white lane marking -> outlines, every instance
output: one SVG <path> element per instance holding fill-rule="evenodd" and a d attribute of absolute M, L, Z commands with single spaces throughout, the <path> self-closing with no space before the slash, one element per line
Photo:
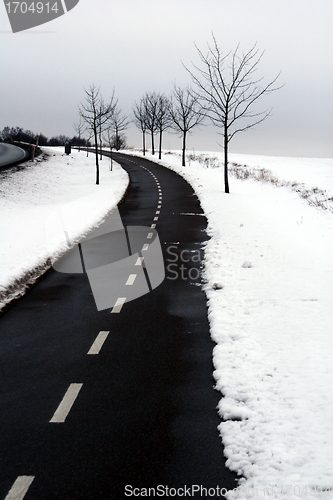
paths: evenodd
<path fill-rule="evenodd" d="M 147 238 L 147 239 L 151 239 L 153 237 L 153 233 L 152 232 L 148 233 Z"/>
<path fill-rule="evenodd" d="M 123 297 L 119 297 L 121 298 L 118 298 L 112 310 L 111 309 L 111 313 L 120 313 L 121 310 L 126 300 L 127 299 Z"/>
<path fill-rule="evenodd" d="M 14 483 L 12 487 L 5 498 L 5 500 L 22 500 L 27 492 L 29 488 L 35 477 L 36 476 L 18 476 Z"/>
<path fill-rule="evenodd" d="M 157 209 L 156 214 L 160 214 L 160 211 L 158 210 Z"/>
<path fill-rule="evenodd" d="M 139 266 L 143 264 L 142 263 L 144 259 L 144 257 L 138 257 L 137 262 L 136 260 L 135 266 Z"/>
<path fill-rule="evenodd" d="M 94 355 L 99 354 L 100 351 L 107 337 L 110 332 L 108 331 L 100 331 L 94 342 L 91 347 L 87 354 L 90 355 Z"/>
<path fill-rule="evenodd" d="M 161 208 L 161 204 L 160 203 L 157 207 L 157 209 L 160 209 Z"/>
<path fill-rule="evenodd" d="M 154 219 L 152 220 L 157 221 L 158 219 L 158 217 L 154 217 Z"/>
<path fill-rule="evenodd" d="M 69 387 L 63 399 L 57 409 L 55 413 L 49 423 L 61 423 L 65 422 L 65 420 L 73 405 L 82 387 L 83 383 L 72 383 Z"/>
<path fill-rule="evenodd" d="M 156 224 L 152 224 L 151 227 L 152 228 L 156 228 Z"/>
<path fill-rule="evenodd" d="M 137 276 L 137 274 L 130 274 L 127 281 L 125 285 L 133 285 L 135 280 Z"/>
<path fill-rule="evenodd" d="M 141 251 L 144 251 L 148 250 L 149 246 L 149 244 L 144 244 Z"/>

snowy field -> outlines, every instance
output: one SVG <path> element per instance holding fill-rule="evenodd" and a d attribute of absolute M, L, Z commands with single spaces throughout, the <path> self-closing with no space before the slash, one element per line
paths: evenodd
<path fill-rule="evenodd" d="M 100 163 L 100 185 L 95 185 L 95 159 L 91 152 L 87 158 L 86 152 L 73 150 L 70 156 L 63 154 L 64 148 L 43 148 L 44 154 L 48 155 L 46 162 L 39 157 L 33 162 L 26 162 L 26 168 L 16 168 L 9 170 L 0 170 L 0 310 L 13 298 L 20 296 L 28 284 L 32 282 L 50 266 L 49 256 L 53 258 L 65 250 L 60 242 L 52 242 L 52 246 L 47 238 L 48 230 L 48 218 L 57 210 L 62 209 L 73 230 L 71 234 L 73 240 L 86 234 L 100 223 L 122 198 L 129 181 L 127 173 L 118 165 L 114 163 L 112 172 L 109 168 L 109 159 L 104 158 Z"/>
<path fill-rule="evenodd" d="M 297 181 L 306 184 L 309 188 L 321 185 L 321 188 L 330 189 L 331 195 L 333 190 L 333 160 L 329 159 L 280 157 L 237 154 L 230 154 L 230 161 L 240 164 L 245 164 L 250 167 L 257 167 L 266 168 L 279 177 L 287 181 Z"/>
<path fill-rule="evenodd" d="M 216 385 L 223 395 L 219 405 L 221 420 L 219 429 L 227 458 L 227 466 L 242 477 L 236 491 L 227 493 L 228 499 L 263 498 L 291 499 L 331 498 L 333 486 L 333 352 L 332 331 L 333 264 L 331 256 L 333 239 L 333 215 L 329 199 L 333 194 L 333 160 L 283 158 L 240 155 L 230 155 L 231 169 L 238 176 L 250 169 L 233 165 L 248 165 L 254 174 L 263 169 L 286 183 L 255 181 L 249 176 L 245 181 L 230 175 L 230 195 L 224 195 L 222 155 L 218 153 L 198 153 L 189 157 L 187 167 L 181 167 L 180 153 L 164 154 L 160 163 L 180 173 L 189 181 L 197 193 L 208 220 L 210 239 L 205 249 L 205 276 L 212 338 L 216 343 L 214 358 Z M 43 272 L 47 266 L 49 254 L 46 238 L 48 216 L 60 206 L 75 225 L 71 239 L 79 238 L 100 223 L 121 198 L 128 184 L 128 175 L 117 165 L 111 173 L 108 158 L 101 161 L 101 185 L 95 186 L 94 155 L 75 151 L 66 157 L 59 148 L 42 148 L 49 156 L 47 161 L 33 163 L 28 168 L 12 172 L 0 172 L 1 237 L 0 246 L 0 291 L 3 306 L 8 298 L 8 289 L 15 295 L 24 289 L 25 284 Z M 320 191 L 321 205 L 308 204 L 314 200 L 302 196 L 302 191 L 316 187 Z M 64 249 L 55 243 L 51 250 L 53 256 L 61 253 Z"/>
<path fill-rule="evenodd" d="M 237 490 L 228 494 L 228 498 L 330 498 L 333 491 L 333 343 L 332 335 L 333 315 L 332 301 L 333 295 L 333 215 L 332 210 L 309 205 L 301 192 L 293 191 L 291 183 L 305 190 L 317 187 L 326 199 L 333 196 L 333 160 L 266 157 L 230 154 L 230 162 L 270 171 L 281 180 L 293 181 L 284 187 L 251 179 L 243 180 L 230 176 L 230 194 L 225 196 L 221 153 L 200 153 L 189 155 L 187 167 L 181 167 L 180 154 L 168 152 L 159 162 L 183 175 L 195 189 L 208 220 L 210 239 L 205 250 L 205 289 L 208 299 L 211 334 L 215 342 L 214 359 L 216 385 L 223 395 L 219 405 L 221 420 L 219 430 L 224 444 L 228 467 L 243 477 Z"/>

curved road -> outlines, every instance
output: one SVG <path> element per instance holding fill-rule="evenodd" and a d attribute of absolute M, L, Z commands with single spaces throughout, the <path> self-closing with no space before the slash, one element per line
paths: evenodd
<path fill-rule="evenodd" d="M 21 148 L 14 145 L 0 142 L 0 168 L 5 166 L 9 166 L 9 165 L 18 163 L 25 160 L 25 159 L 29 158 L 29 153 L 25 150 Z"/>
<path fill-rule="evenodd" d="M 199 273 L 202 259 L 202 246 L 206 238 L 206 220 L 192 188 L 176 173 L 143 159 L 117 154 L 114 158 L 129 172 L 131 183 L 125 202 L 118 207 L 124 226 L 156 226 L 164 256 L 166 275 L 164 281 L 151 292 L 124 304 L 113 315 L 110 308 L 97 312 L 87 276 L 83 274 L 67 274 L 54 271 L 49 274 L 0 318 L 0 353 L 0 499 L 15 498 L 18 491 L 26 492 L 23 500 L 118 500 L 145 494 L 144 488 L 160 488 L 160 493 L 166 493 L 166 488 L 181 488 L 175 498 L 189 495 L 186 488 L 214 488 L 218 499 L 222 488 L 236 488 L 235 475 L 224 466 L 223 449 L 217 428 L 220 421 L 216 409 L 220 395 L 213 389 L 212 343 L 210 339 L 205 296 L 201 289 Z M 124 297 L 130 287 L 126 282 L 119 290 L 119 296 Z M 195 489 L 196 497 L 206 498 L 214 495 Z"/>

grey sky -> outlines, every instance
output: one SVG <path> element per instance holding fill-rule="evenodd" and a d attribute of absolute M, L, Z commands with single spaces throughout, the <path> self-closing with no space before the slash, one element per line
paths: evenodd
<path fill-rule="evenodd" d="M 333 52 L 333 0 L 109 0 L 80 0 L 77 6 L 65 15 L 38 28 L 15 34 L 11 34 L 4 3 L 0 4 L 1 75 L 0 80 L 0 130 L 5 126 L 18 126 L 50 136 L 59 134 L 74 135 L 73 123 L 78 120 L 77 104 L 85 98 L 83 88 L 94 82 L 100 89 L 106 100 L 114 89 L 124 113 L 130 114 L 133 103 L 146 91 L 171 92 L 173 83 L 183 86 L 191 83 L 190 77 L 183 67 L 181 61 L 188 66 L 199 61 L 194 43 L 204 50 L 213 33 L 225 53 L 235 48 L 238 42 L 245 51 L 256 42 L 265 53 L 258 72 L 269 80 L 281 70 L 280 82 L 286 86 L 260 102 L 258 110 L 274 107 L 272 116 L 254 129 L 236 136 L 231 143 L 231 152 L 288 156 L 333 157 L 333 98 L 332 94 Z M 200 127 L 189 137 L 188 148 L 197 150 L 220 150 L 221 138 L 213 127 Z M 142 144 L 140 134 L 132 125 L 127 132 L 128 144 L 138 147 Z M 174 134 L 167 134 L 164 141 L 164 147 L 181 149 L 181 141 Z"/>

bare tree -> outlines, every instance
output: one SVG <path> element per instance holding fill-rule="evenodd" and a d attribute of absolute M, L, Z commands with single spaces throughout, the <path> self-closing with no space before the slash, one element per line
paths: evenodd
<path fill-rule="evenodd" d="M 114 97 L 114 91 L 112 95 L 109 103 L 105 104 L 101 95 L 100 94 L 100 89 L 96 88 L 93 83 L 88 90 L 84 89 L 86 94 L 85 103 L 79 106 L 79 113 L 83 120 L 87 123 L 88 127 L 92 132 L 94 138 L 95 144 L 96 172 L 96 184 L 99 184 L 99 171 L 98 148 L 98 136 L 102 134 L 108 121 L 114 110 L 115 104 L 113 103 Z"/>
<path fill-rule="evenodd" d="M 106 129 L 104 140 L 110 149 L 110 170 L 114 169 L 113 168 L 113 162 L 112 151 L 114 148 L 114 136 L 113 136 L 111 128 L 110 127 Z"/>
<path fill-rule="evenodd" d="M 87 155 L 86 155 L 88 158 L 89 154 L 90 140 L 92 139 L 93 133 L 89 128 L 89 136 L 87 140 L 86 145 L 87 146 L 86 149 Z"/>
<path fill-rule="evenodd" d="M 110 119 L 109 126 L 113 133 L 113 147 L 117 150 L 121 149 L 126 143 L 124 131 L 126 130 L 130 122 L 130 120 L 124 115 L 122 115 L 122 112 L 118 105 L 117 101 L 112 115 Z"/>
<path fill-rule="evenodd" d="M 146 124 L 147 130 L 149 130 L 151 134 L 152 150 L 152 155 L 156 154 L 155 153 L 154 140 L 154 135 L 157 131 L 157 119 L 158 99 L 158 95 L 155 91 L 151 93 L 146 93 L 144 97 L 144 104 L 146 120 Z"/>
<path fill-rule="evenodd" d="M 157 125 L 157 129 L 159 133 L 159 159 L 161 159 L 162 141 L 162 135 L 164 131 L 170 127 L 172 122 L 170 112 L 170 102 L 168 98 L 163 95 L 158 95 L 157 112 L 156 117 Z"/>
<path fill-rule="evenodd" d="M 102 113 L 105 106 L 104 103 L 103 98 L 101 98 L 98 113 L 99 118 L 98 121 L 98 131 L 99 145 L 100 155 L 99 157 L 100 161 L 101 161 L 103 157 L 102 154 L 102 118 L 103 114 Z"/>
<path fill-rule="evenodd" d="M 265 94 L 270 93 L 282 87 L 273 87 L 279 75 L 263 85 L 263 78 L 258 78 L 255 74 L 263 55 L 257 48 L 256 44 L 247 52 L 239 53 L 239 44 L 233 52 L 223 55 L 213 34 L 213 46 L 208 46 L 208 51 L 206 55 L 196 47 L 201 61 L 201 67 L 194 66 L 196 73 L 186 68 L 192 77 L 197 89 L 194 94 L 202 104 L 202 112 L 218 127 L 223 130 L 219 133 L 223 136 L 225 193 L 229 193 L 228 169 L 228 145 L 235 134 L 249 129 L 267 119 L 272 110 L 266 110 L 259 112 L 252 111 L 253 106 Z"/>
<path fill-rule="evenodd" d="M 144 98 L 141 98 L 139 104 L 135 102 L 133 108 L 133 114 L 134 116 L 133 121 L 136 126 L 136 127 L 140 129 L 142 133 L 143 147 L 143 155 L 145 155 L 146 150 L 145 137 L 147 128 L 146 117 L 146 108 L 144 100 Z"/>
<path fill-rule="evenodd" d="M 85 131 L 86 127 L 85 123 L 82 120 L 82 118 L 81 115 L 78 123 L 74 123 L 73 127 L 77 134 L 78 134 L 79 144 L 79 152 L 81 149 L 81 138 Z"/>
<path fill-rule="evenodd" d="M 182 153 L 182 166 L 185 166 L 186 138 L 188 133 L 191 133 L 192 129 L 202 123 L 205 117 L 201 112 L 201 108 L 199 102 L 199 98 L 193 94 L 192 90 L 189 86 L 184 89 L 175 86 L 171 100 L 170 110 L 170 114 L 173 124 L 174 130 L 183 138 Z"/>

